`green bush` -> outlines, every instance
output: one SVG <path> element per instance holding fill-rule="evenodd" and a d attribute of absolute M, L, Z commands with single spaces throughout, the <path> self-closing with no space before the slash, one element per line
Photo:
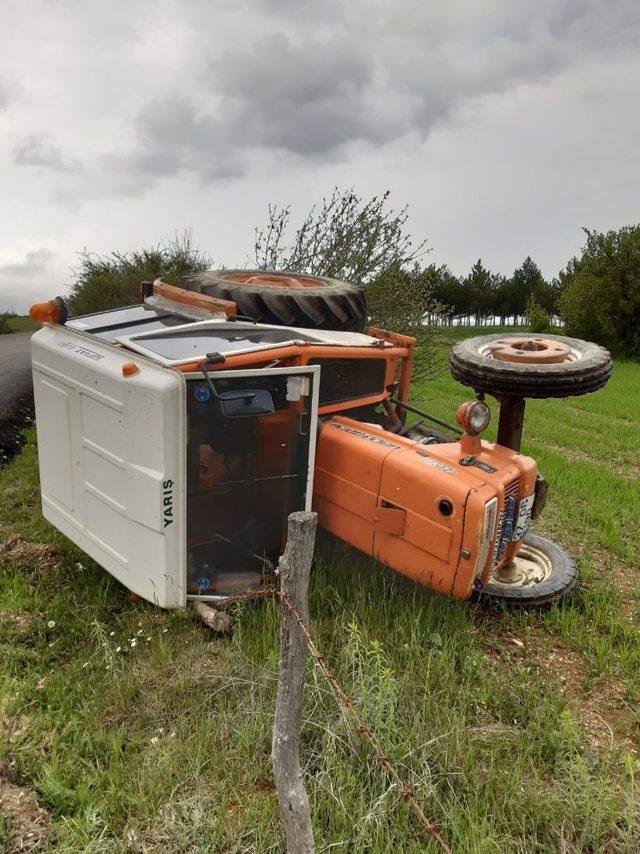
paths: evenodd
<path fill-rule="evenodd" d="M 550 332 L 551 327 L 551 323 L 549 315 L 545 309 L 531 296 L 526 307 L 526 313 L 527 323 L 531 332 L 541 334 Z"/>
<path fill-rule="evenodd" d="M 5 313 L 0 313 L 0 334 L 7 334 L 11 332 L 9 321 L 9 314 Z"/>
<path fill-rule="evenodd" d="M 437 327 L 425 323 L 425 318 L 437 314 L 440 307 L 434 297 L 433 267 L 423 269 L 416 263 L 410 270 L 397 265 L 387 270 L 366 287 L 370 326 L 412 336 L 416 339 L 413 376 L 416 383 L 438 375 L 442 372 L 442 360 L 438 358 L 441 335 Z"/>
<path fill-rule="evenodd" d="M 640 359 L 640 224 L 605 233 L 585 230 L 587 239 L 580 258 L 572 259 L 559 277 L 563 288 L 560 300 L 560 312 L 565 322 L 568 334 L 598 342 L 618 354 Z"/>
<path fill-rule="evenodd" d="M 86 251 L 80 252 L 80 264 L 75 271 L 68 302 L 71 314 L 80 315 L 106 310 L 138 302 L 140 282 L 154 279 L 160 276 L 171 283 L 178 284 L 184 274 L 210 269 L 213 261 L 204 253 L 193 247 L 190 232 L 174 235 L 169 242 L 159 244 L 155 247 L 123 253 L 117 252 L 102 256 Z"/>

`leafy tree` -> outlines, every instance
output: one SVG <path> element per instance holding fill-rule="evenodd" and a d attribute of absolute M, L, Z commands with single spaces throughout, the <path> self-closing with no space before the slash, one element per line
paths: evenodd
<path fill-rule="evenodd" d="M 406 230 L 408 211 L 406 205 L 399 212 L 388 207 L 389 192 L 366 200 L 351 189 L 342 192 L 337 187 L 329 198 L 324 198 L 319 206 L 312 206 L 288 243 L 291 224 L 291 208 L 269 205 L 267 226 L 255 229 L 255 259 L 257 268 L 273 270 L 292 270 L 341 279 L 365 285 L 392 269 L 401 269 L 413 263 L 425 252 L 426 240 L 414 247 L 411 235 Z"/>
<path fill-rule="evenodd" d="M 204 253 L 193 246 L 190 232 L 175 235 L 170 241 L 148 249 L 143 249 L 127 252 L 116 252 L 103 256 L 85 250 L 79 253 L 80 262 L 75 271 L 68 303 L 72 313 L 78 315 L 101 311 L 137 302 L 139 298 L 140 283 L 144 280 L 152 280 L 160 276 L 176 285 L 186 273 L 209 269 L 212 265 L 211 259 Z"/>
<path fill-rule="evenodd" d="M 586 242 L 581 251 L 581 256 L 572 258 L 559 278 L 562 290 L 559 300 L 560 310 L 569 334 L 596 341 L 618 354 L 640 359 L 640 224 L 602 233 L 585 229 Z"/>
<path fill-rule="evenodd" d="M 342 191 L 336 188 L 330 197 L 310 209 L 290 239 L 292 213 L 290 207 L 269 206 L 266 226 L 255 229 L 255 260 L 258 268 L 274 270 L 292 270 L 350 281 L 366 287 L 371 325 L 411 335 L 417 339 L 414 377 L 419 379 L 440 368 L 435 358 L 437 331 L 424 323 L 425 315 L 435 314 L 438 306 L 433 294 L 433 266 L 422 270 L 417 261 L 426 251 L 426 240 L 414 246 L 413 238 L 406 230 L 408 211 L 406 206 L 397 211 L 389 207 L 389 192 L 366 199 L 351 190 Z"/>

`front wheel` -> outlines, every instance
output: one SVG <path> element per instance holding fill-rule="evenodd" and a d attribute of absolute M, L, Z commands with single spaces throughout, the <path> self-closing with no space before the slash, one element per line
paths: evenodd
<path fill-rule="evenodd" d="M 594 343 L 559 335 L 547 335 L 543 337 L 530 333 L 499 333 L 465 339 L 455 344 L 449 356 L 450 369 L 455 379 L 478 392 L 486 392 L 496 397 L 545 398 L 563 398 L 594 392 L 606 384 L 612 372 L 612 359 L 606 349 Z"/>
<path fill-rule="evenodd" d="M 537 607 L 548 605 L 560 600 L 574 591 L 579 583 L 578 571 L 574 560 L 561 546 L 546 538 L 528 533 L 523 540 L 520 550 L 512 562 L 494 570 L 480 592 L 480 599 L 490 599 L 511 605 Z"/>

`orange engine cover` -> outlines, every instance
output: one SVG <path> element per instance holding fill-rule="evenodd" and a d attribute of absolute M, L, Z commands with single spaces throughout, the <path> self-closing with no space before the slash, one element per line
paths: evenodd
<path fill-rule="evenodd" d="M 458 598 L 469 597 L 475 580 L 486 581 L 491 567 L 511 558 L 519 548 L 519 541 L 500 539 L 501 522 L 508 499 L 516 509 L 521 499 L 533 494 L 537 469 L 534 461 L 503 447 L 484 441 L 473 465 L 462 465 L 460 461 L 464 456 L 459 442 L 426 446 L 371 425 L 343 417 L 335 417 L 323 424 L 319 434 L 314 481 L 314 508 L 318 512 L 320 525 L 342 539 L 397 571 L 428 587 Z M 487 505 L 494 507 L 494 512 L 487 513 Z"/>

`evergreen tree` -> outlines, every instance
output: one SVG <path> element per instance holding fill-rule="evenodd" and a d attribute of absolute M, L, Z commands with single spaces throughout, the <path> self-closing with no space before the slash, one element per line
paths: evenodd
<path fill-rule="evenodd" d="M 466 303 L 466 312 L 475 316 L 475 325 L 481 325 L 481 321 L 495 311 L 496 297 L 501 281 L 501 277 L 490 272 L 482 263 L 479 258 L 463 281 L 464 294 Z"/>
<path fill-rule="evenodd" d="M 540 269 L 530 256 L 527 256 L 520 267 L 516 268 L 511 277 L 511 301 L 512 313 L 518 316 L 526 315 L 528 305 L 532 299 L 546 311 L 553 311 L 553 300 L 550 294 L 550 285 L 545 279 Z"/>

